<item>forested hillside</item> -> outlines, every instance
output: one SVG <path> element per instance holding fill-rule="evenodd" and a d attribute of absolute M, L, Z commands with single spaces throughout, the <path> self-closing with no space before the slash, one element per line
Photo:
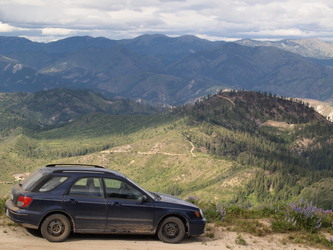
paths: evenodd
<path fill-rule="evenodd" d="M 91 92 L 57 90 L 63 98 L 50 99 L 51 107 L 43 101 L 51 92 L 40 92 L 28 103 L 26 94 L 10 94 L 16 97 L 15 105 L 24 104 L 21 108 L 12 109 L 14 104 L 9 102 L 7 94 L 2 96 L 0 108 L 5 117 L 10 115 L 17 120 L 24 119 L 22 123 L 7 123 L 2 118 L 0 148 L 1 177 L 0 184 L 2 195 L 7 195 L 14 180 L 14 175 L 29 172 L 47 163 L 82 163 L 102 165 L 122 172 L 148 189 L 176 195 L 186 198 L 190 196 L 201 200 L 219 202 L 233 202 L 243 204 L 263 204 L 289 201 L 302 198 L 312 200 L 317 206 L 331 209 L 333 204 L 333 144 L 333 127 L 332 123 L 300 101 L 287 99 L 264 93 L 240 91 L 224 92 L 203 98 L 192 104 L 185 105 L 157 113 L 155 109 L 135 103 L 122 100 L 109 101 L 116 105 L 105 106 L 106 100 Z M 69 118 L 55 120 L 54 124 L 46 122 L 56 113 L 71 109 L 74 115 Z M 36 119 L 42 126 L 36 126 Z"/>
<path fill-rule="evenodd" d="M 56 127 L 72 121 L 86 114 L 99 112 L 109 114 L 148 114 L 155 113 L 161 110 L 161 107 L 144 105 L 137 102 L 126 99 L 114 98 L 108 98 L 89 90 L 81 90 L 59 89 L 58 88 L 45 91 L 41 91 L 33 93 L 0 93 L 0 110 L 1 114 L 0 125 L 2 132 L 18 127 L 34 130 L 49 129 L 50 127 Z"/>
<path fill-rule="evenodd" d="M 331 197 L 333 189 L 330 181 L 333 176 L 333 124 L 300 101 L 282 98 L 263 93 L 249 92 L 239 92 L 233 91 L 218 94 L 204 99 L 194 104 L 180 108 L 179 113 L 189 115 L 197 128 L 196 133 L 188 132 L 188 136 L 191 141 L 211 154 L 231 159 L 244 166 L 254 166 L 259 168 L 254 177 L 238 194 L 234 201 L 241 202 L 251 201 L 262 203 L 289 200 L 297 196 L 302 196 L 315 201 L 328 208 L 332 207 L 332 201 Z"/>

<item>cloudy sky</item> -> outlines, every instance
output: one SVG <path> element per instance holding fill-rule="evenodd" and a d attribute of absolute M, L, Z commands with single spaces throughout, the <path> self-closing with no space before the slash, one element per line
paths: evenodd
<path fill-rule="evenodd" d="M 31 40 L 45 42 L 60 39 L 71 36 L 89 35 L 94 37 L 101 36 L 114 39 L 132 38 L 144 34 L 165 34 L 169 36 L 192 35 L 211 40 L 234 40 L 243 38 L 262 39 L 272 39 L 276 40 L 288 38 L 316 38 L 333 41 L 333 0 L 328 0 L 0 0 L 0 36 L 22 36 Z"/>

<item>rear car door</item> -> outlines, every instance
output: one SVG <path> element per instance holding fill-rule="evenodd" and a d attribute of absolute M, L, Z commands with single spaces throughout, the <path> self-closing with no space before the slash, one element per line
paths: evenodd
<path fill-rule="evenodd" d="M 107 217 L 107 203 L 104 195 L 102 183 L 100 178 L 92 177 L 83 177 L 85 178 L 80 178 L 74 182 L 69 191 L 68 194 L 64 195 L 64 205 L 65 211 L 69 213 L 72 217 L 74 219 L 75 229 L 76 232 L 103 232 L 105 228 Z"/>
<path fill-rule="evenodd" d="M 145 194 L 135 186 L 123 180 L 104 178 L 104 182 L 107 200 L 107 220 L 106 231 L 117 233 L 151 233 L 154 228 L 154 217 L 155 215 L 154 200 L 148 200 Z"/>

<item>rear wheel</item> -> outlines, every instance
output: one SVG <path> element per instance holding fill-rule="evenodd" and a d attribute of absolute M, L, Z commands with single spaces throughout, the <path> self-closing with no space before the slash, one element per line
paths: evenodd
<path fill-rule="evenodd" d="M 185 226 L 181 219 L 180 219 L 176 217 L 167 217 L 160 225 L 158 231 L 158 238 L 162 241 L 166 243 L 178 243 L 184 238 L 185 234 Z"/>
<path fill-rule="evenodd" d="M 66 216 L 62 214 L 55 214 L 48 216 L 43 222 L 41 226 L 41 233 L 45 239 L 46 239 L 51 242 L 60 242 L 65 240 L 69 235 L 71 231 L 71 226 L 70 222 Z"/>

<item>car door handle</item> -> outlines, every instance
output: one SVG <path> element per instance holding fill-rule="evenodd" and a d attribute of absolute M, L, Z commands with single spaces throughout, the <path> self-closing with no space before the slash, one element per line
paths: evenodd
<path fill-rule="evenodd" d="M 118 202 L 114 202 L 112 205 L 113 206 L 115 206 L 118 207 L 122 205 Z"/>
<path fill-rule="evenodd" d="M 77 203 L 79 202 L 75 199 L 69 199 L 68 202 L 73 203 Z"/>

